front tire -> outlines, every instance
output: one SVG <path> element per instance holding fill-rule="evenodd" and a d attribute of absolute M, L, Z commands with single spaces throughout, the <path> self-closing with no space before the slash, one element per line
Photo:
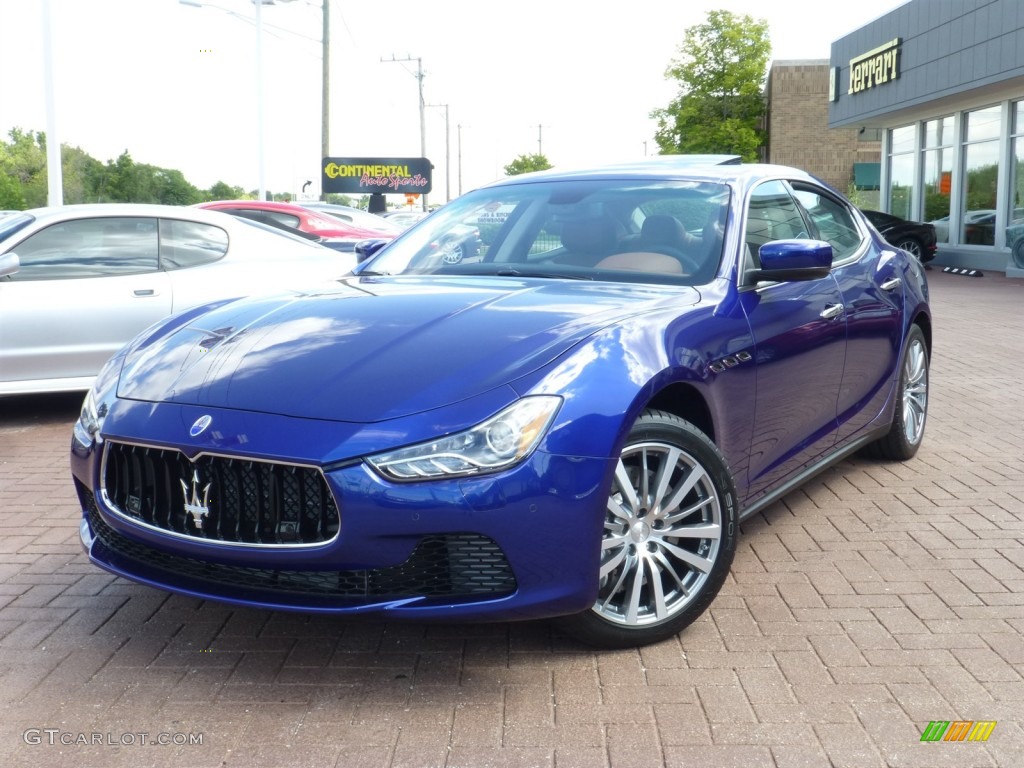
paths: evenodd
<path fill-rule="evenodd" d="M 606 508 L 597 600 L 589 611 L 557 620 L 560 627 L 567 633 L 591 645 L 607 648 L 633 647 L 656 642 L 678 633 L 702 614 L 720 590 L 733 560 L 738 529 L 735 489 L 726 462 L 714 444 L 693 425 L 667 412 L 646 410 L 632 427 L 619 460 Z"/>
<path fill-rule="evenodd" d="M 910 330 L 904 345 L 904 350 L 900 365 L 899 389 L 892 424 L 887 434 L 867 447 L 867 453 L 877 458 L 902 461 L 912 458 L 916 453 L 922 441 L 927 417 L 929 370 L 929 354 L 923 331 L 915 324 Z"/>

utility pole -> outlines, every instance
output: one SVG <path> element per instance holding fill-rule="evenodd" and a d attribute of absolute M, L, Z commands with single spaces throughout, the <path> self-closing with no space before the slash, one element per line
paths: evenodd
<path fill-rule="evenodd" d="M 449 116 L 449 104 L 432 104 L 427 106 L 440 108 L 443 107 L 445 111 L 445 167 L 446 189 L 446 203 L 451 201 L 450 168 L 450 139 Z"/>
<path fill-rule="evenodd" d="M 542 144 L 542 132 L 543 126 L 538 124 L 538 154 L 542 156 L 543 155 Z"/>
<path fill-rule="evenodd" d="M 420 156 L 425 159 L 426 155 L 425 122 L 425 103 L 423 93 L 423 86 L 424 74 L 422 64 L 422 58 L 407 56 L 402 59 L 398 59 L 393 54 L 391 59 L 387 59 L 381 58 L 381 62 L 406 62 L 417 61 L 417 72 L 415 76 L 418 80 L 419 94 L 420 146 Z M 422 203 L 422 209 L 425 213 L 428 210 L 427 195 L 423 194 L 421 197 Z"/>

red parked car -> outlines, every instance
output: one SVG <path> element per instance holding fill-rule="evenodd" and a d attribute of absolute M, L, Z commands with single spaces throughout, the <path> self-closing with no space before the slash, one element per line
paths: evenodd
<path fill-rule="evenodd" d="M 352 251 L 355 243 L 366 239 L 391 240 L 395 235 L 354 226 L 336 218 L 313 211 L 296 204 L 253 200 L 233 200 L 201 203 L 196 207 L 217 210 L 291 231 L 297 231 L 320 238 L 323 244 L 338 250 Z"/>

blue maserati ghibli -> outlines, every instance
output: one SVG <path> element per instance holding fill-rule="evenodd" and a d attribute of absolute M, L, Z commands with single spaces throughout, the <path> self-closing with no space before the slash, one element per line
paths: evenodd
<path fill-rule="evenodd" d="M 151 326 L 108 362 L 88 394 L 73 435 L 71 467 L 82 508 L 81 539 L 92 561 L 105 570 L 160 589 L 248 607 L 435 621 L 554 619 L 564 632 L 599 647 L 626 647 L 655 642 L 678 633 L 710 605 L 730 569 L 741 522 L 856 450 L 894 461 L 914 457 L 925 430 L 932 331 L 926 280 L 920 261 L 888 244 L 848 200 L 804 172 L 780 166 L 715 164 L 714 158 L 662 157 L 633 165 L 511 177 L 458 198 L 389 243 L 363 243 L 361 263 L 346 278 L 302 290 L 209 304 Z M 451 246 L 469 227 L 479 232 L 480 246 L 470 254 Z"/>

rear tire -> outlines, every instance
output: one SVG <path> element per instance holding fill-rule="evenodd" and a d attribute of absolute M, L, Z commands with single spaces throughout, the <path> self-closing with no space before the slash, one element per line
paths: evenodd
<path fill-rule="evenodd" d="M 917 239 L 908 237 L 903 239 L 897 246 L 899 248 L 907 252 L 919 261 L 922 261 L 923 255 L 923 248 L 921 244 Z"/>
<path fill-rule="evenodd" d="M 738 526 L 735 489 L 726 462 L 714 444 L 693 425 L 667 412 L 646 410 L 632 427 L 619 460 L 606 509 L 600 569 L 598 600 L 587 612 L 555 620 L 561 630 L 591 645 L 607 648 L 624 648 L 649 644 L 673 636 L 696 619 L 714 599 L 727 575 L 734 555 Z"/>
<path fill-rule="evenodd" d="M 884 437 L 867 446 L 866 453 L 877 458 L 902 461 L 912 458 L 916 453 L 922 441 L 927 417 L 929 369 L 929 355 L 924 335 L 919 326 L 914 325 L 908 334 L 900 364 L 900 376 L 896 405 L 890 430 Z"/>

